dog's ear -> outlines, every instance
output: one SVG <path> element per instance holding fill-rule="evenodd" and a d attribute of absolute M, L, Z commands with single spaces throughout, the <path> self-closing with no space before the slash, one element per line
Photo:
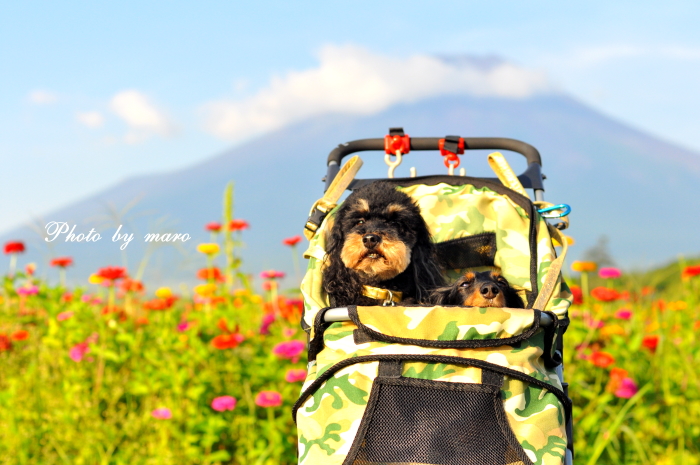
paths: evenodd
<path fill-rule="evenodd" d="M 341 254 L 345 239 L 345 235 L 342 228 L 342 209 L 336 216 L 335 221 L 327 237 L 326 252 L 327 252 L 322 275 L 322 283 L 324 290 L 328 293 L 332 306 L 340 306 L 349 305 L 357 302 L 361 295 L 359 291 L 362 287 L 357 274 L 353 272 L 345 266 L 341 259 Z"/>
<path fill-rule="evenodd" d="M 411 255 L 411 265 L 413 269 L 414 282 L 416 287 L 416 301 L 420 303 L 430 302 L 430 295 L 432 290 L 444 285 L 444 279 L 440 268 L 438 264 L 437 256 L 435 247 L 430 240 L 430 237 L 426 227 L 425 233 L 419 235 L 418 240 L 412 250 Z"/>
<path fill-rule="evenodd" d="M 458 287 L 455 283 L 454 285 L 441 287 L 432 290 L 430 294 L 430 303 L 436 305 L 460 305 L 464 302 L 461 299 L 461 294 Z"/>

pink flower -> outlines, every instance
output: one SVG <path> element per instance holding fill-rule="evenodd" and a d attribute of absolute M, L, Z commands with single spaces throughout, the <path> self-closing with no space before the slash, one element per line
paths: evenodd
<path fill-rule="evenodd" d="M 603 278 L 604 279 L 611 279 L 618 278 L 621 276 L 621 272 L 618 268 L 608 267 L 606 268 L 601 268 L 599 271 L 599 277 Z"/>
<path fill-rule="evenodd" d="M 285 379 L 286 381 L 291 383 L 296 382 L 303 382 L 306 378 L 308 372 L 304 369 L 291 369 L 286 372 Z"/>
<path fill-rule="evenodd" d="M 261 273 L 260 276 L 264 279 L 270 279 L 283 278 L 285 275 L 285 273 L 278 271 L 273 270 L 269 270 Z"/>
<path fill-rule="evenodd" d="M 638 391 L 638 388 L 635 382 L 631 378 L 627 377 L 622 380 L 619 388 L 614 392 L 617 397 L 628 399 L 635 395 Z"/>
<path fill-rule="evenodd" d="M 298 360 L 300 355 L 305 350 L 305 345 L 303 342 L 296 340 L 282 342 L 274 346 L 273 353 L 279 357 L 285 359 L 289 359 L 295 364 Z"/>
<path fill-rule="evenodd" d="M 172 413 L 170 409 L 166 408 L 157 408 L 151 412 L 151 414 L 154 418 L 162 420 L 169 419 L 173 418 L 172 417 Z"/>
<path fill-rule="evenodd" d="M 179 332 L 183 332 L 190 328 L 191 324 L 190 322 L 184 321 L 182 322 L 181 322 L 177 325 L 177 329 Z"/>
<path fill-rule="evenodd" d="M 628 309 L 624 308 L 619 310 L 618 310 L 615 315 L 616 318 L 620 319 L 627 320 L 631 319 L 632 315 L 632 311 Z"/>
<path fill-rule="evenodd" d="M 212 409 L 216 411 L 221 412 L 228 410 L 234 410 L 237 402 L 235 398 L 231 396 L 221 396 L 213 399 L 211 405 Z"/>
<path fill-rule="evenodd" d="M 73 311 L 66 311 L 59 313 L 56 317 L 58 321 L 64 321 L 73 317 L 74 313 Z"/>
<path fill-rule="evenodd" d="M 590 318 L 586 320 L 586 325 L 590 328 L 599 329 L 604 327 L 604 323 L 603 321 Z"/>
<path fill-rule="evenodd" d="M 76 362 L 80 362 L 89 351 L 89 346 L 88 342 L 81 342 L 72 347 L 69 352 L 69 355 L 72 360 Z"/>
<path fill-rule="evenodd" d="M 17 289 L 17 293 L 20 295 L 25 295 L 25 296 L 38 294 L 38 290 L 37 286 L 33 285 L 31 285 L 27 286 L 21 287 Z"/>
<path fill-rule="evenodd" d="M 276 407 L 282 405 L 282 397 L 280 393 L 275 391 L 262 391 L 256 396 L 255 400 L 255 404 L 261 407 L 267 408 L 270 407 Z"/>
<path fill-rule="evenodd" d="M 271 325 L 275 320 L 275 315 L 271 313 L 270 313 L 263 315 L 262 322 L 259 332 L 262 335 L 267 335 L 270 333 L 269 328 Z"/>

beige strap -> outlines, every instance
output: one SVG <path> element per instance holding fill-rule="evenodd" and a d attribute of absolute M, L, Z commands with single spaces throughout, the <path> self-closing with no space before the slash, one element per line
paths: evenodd
<path fill-rule="evenodd" d="M 314 210 L 318 210 L 326 214 L 336 206 L 338 201 L 357 174 L 363 163 L 359 156 L 355 155 L 347 161 L 345 165 L 341 168 L 322 198 L 315 202 L 310 211 L 309 216 L 313 214 Z M 309 241 L 314 236 L 316 231 L 320 225 L 307 221 L 304 231 L 305 236 Z"/>
<path fill-rule="evenodd" d="M 568 248 L 568 243 L 561 233 L 551 225 L 547 224 L 548 230 L 551 236 L 561 244 L 562 250 L 558 257 L 551 262 L 542 287 L 539 291 L 538 295 L 533 305 L 533 308 L 544 311 L 551 298 L 561 270 Z"/>
<path fill-rule="evenodd" d="M 526 197 L 530 198 L 514 172 L 503 155 L 499 152 L 495 152 L 490 154 L 489 154 L 487 158 L 489 165 L 495 173 L 502 184 Z"/>
<path fill-rule="evenodd" d="M 362 295 L 377 300 L 381 300 L 384 304 L 397 303 L 401 301 L 402 297 L 402 292 L 396 291 L 391 291 L 386 289 L 380 288 L 364 285 L 363 288 Z"/>

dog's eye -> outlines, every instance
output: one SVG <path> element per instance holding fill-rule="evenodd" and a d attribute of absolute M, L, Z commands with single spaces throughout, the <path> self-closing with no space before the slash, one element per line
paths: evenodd
<path fill-rule="evenodd" d="M 508 286 L 509 285 L 506 279 L 501 277 L 496 281 L 501 285 L 506 286 Z"/>
<path fill-rule="evenodd" d="M 365 223 L 365 220 L 363 219 L 359 219 L 358 221 L 357 219 L 355 226 L 360 225 Z"/>
<path fill-rule="evenodd" d="M 467 287 L 471 284 L 469 282 L 465 281 L 460 284 L 460 287 Z"/>

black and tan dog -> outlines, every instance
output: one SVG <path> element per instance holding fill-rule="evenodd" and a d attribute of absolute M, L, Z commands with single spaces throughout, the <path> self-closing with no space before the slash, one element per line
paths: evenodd
<path fill-rule="evenodd" d="M 431 303 L 438 305 L 454 305 L 476 307 L 494 307 L 525 308 L 522 299 L 518 296 L 517 292 L 498 271 L 483 271 L 481 272 L 468 272 L 450 286 L 442 287 L 434 290 L 431 295 Z"/>
<path fill-rule="evenodd" d="M 359 189 L 351 194 L 337 212 L 334 224 L 329 234 L 325 267 L 323 271 L 323 286 L 334 306 L 359 305 L 374 305 L 390 303 L 424 303 L 428 301 L 431 290 L 444 284 L 429 231 L 417 205 L 409 196 L 385 182 L 375 182 Z"/>

